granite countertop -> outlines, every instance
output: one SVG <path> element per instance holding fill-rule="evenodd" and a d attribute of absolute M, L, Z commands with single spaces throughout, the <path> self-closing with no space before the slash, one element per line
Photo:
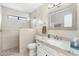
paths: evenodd
<path fill-rule="evenodd" d="M 49 37 L 36 35 L 35 38 L 35 39 L 40 41 L 40 42 L 45 44 L 50 47 L 58 51 L 58 52 L 62 52 L 64 55 L 69 56 L 79 56 L 79 50 L 78 50 L 71 48 L 70 47 L 69 42 L 63 41 L 60 41 L 56 40 L 51 41 L 53 40 L 52 39 L 47 38 Z M 65 44 L 60 46 L 61 42 L 62 42 L 64 43 Z M 56 41 L 58 41 L 57 43 L 59 44 L 57 44 L 56 45 Z M 54 41 L 55 41 L 55 43 L 53 42 L 53 41 Z M 50 42 L 48 41 L 50 41 L 52 42 Z"/>

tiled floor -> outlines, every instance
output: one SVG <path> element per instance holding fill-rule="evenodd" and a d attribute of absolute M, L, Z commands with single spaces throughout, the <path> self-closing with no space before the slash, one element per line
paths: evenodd
<path fill-rule="evenodd" d="M 3 50 L 0 54 L 0 56 L 19 56 L 20 55 L 18 49 L 14 48 L 16 49 L 11 49 L 4 51 Z"/>

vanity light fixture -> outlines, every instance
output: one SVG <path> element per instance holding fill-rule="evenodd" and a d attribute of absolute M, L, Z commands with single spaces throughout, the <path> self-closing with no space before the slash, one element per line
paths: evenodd
<path fill-rule="evenodd" d="M 61 3 L 52 3 L 48 4 L 48 9 L 50 9 L 56 7 L 60 7 L 61 5 Z"/>

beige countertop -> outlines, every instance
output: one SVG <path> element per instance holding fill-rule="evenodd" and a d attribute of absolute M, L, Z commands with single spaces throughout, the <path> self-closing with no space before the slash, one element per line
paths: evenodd
<path fill-rule="evenodd" d="M 61 47 L 53 45 L 50 43 L 45 41 L 49 39 L 48 38 L 44 36 L 42 36 L 36 35 L 35 39 L 41 41 L 39 42 L 43 43 L 51 48 L 56 50 L 57 52 L 62 53 L 66 56 L 79 56 L 79 54 L 77 54 L 71 51 L 72 50 L 62 49 Z"/>

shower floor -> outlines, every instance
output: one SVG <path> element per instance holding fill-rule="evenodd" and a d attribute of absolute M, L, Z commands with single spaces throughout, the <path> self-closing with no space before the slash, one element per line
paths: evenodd
<path fill-rule="evenodd" d="M 0 52 L 0 56 L 19 56 L 20 54 L 19 55 L 19 50 L 16 48 L 12 48 L 14 49 L 10 49 Z"/>

